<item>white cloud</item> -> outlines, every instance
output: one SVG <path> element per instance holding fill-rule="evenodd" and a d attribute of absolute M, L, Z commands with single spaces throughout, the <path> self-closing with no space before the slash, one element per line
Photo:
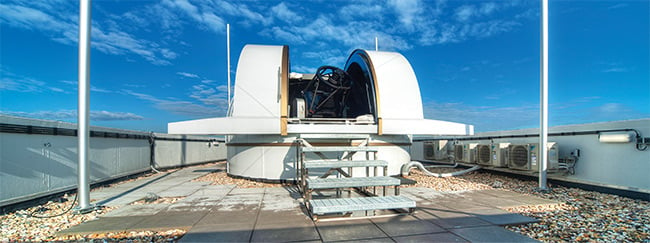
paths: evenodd
<path fill-rule="evenodd" d="M 147 94 L 134 92 L 129 90 L 123 90 L 123 93 L 130 95 L 142 100 L 147 101 L 153 104 L 156 109 L 167 111 L 175 114 L 193 117 L 212 117 L 221 116 L 225 115 L 227 108 L 227 101 L 225 106 L 213 106 L 197 104 L 193 102 L 187 101 L 168 99 L 157 98 L 151 95 Z M 204 99 L 207 102 L 211 102 L 209 97 Z"/>
<path fill-rule="evenodd" d="M 633 71 L 634 67 L 625 65 L 623 63 L 617 62 L 599 62 L 601 63 L 597 63 L 597 65 L 601 66 L 601 72 L 606 73 L 621 73 Z"/>
<path fill-rule="evenodd" d="M 477 132 L 531 128 L 538 127 L 539 123 L 539 104 L 526 104 L 506 106 L 486 106 L 444 102 L 429 101 L 423 103 L 424 114 L 426 118 L 464 123 L 474 125 Z M 567 102 L 559 103 L 551 103 L 549 107 L 549 122 L 551 126 L 560 125 L 574 124 L 644 118 L 650 117 L 649 113 L 637 110 L 626 104 L 613 102 L 603 103 L 601 97 L 579 97 Z"/>
<path fill-rule="evenodd" d="M 507 106 L 500 107 L 496 106 L 476 106 L 459 103 L 442 103 L 431 101 L 423 104 L 424 108 L 424 114 L 426 118 L 440 120 L 457 122 L 474 125 L 477 132 L 504 130 L 529 127 L 534 124 L 538 120 L 539 114 L 537 105 Z"/>
<path fill-rule="evenodd" d="M 475 15 L 477 11 L 475 7 L 471 5 L 464 5 L 456 9 L 455 15 L 458 21 L 463 22 L 469 21 L 471 17 Z"/>
<path fill-rule="evenodd" d="M 460 24 L 453 24 L 449 23 L 443 24 L 434 32 L 428 35 L 424 35 L 419 40 L 422 45 L 430 45 L 461 42 L 472 38 L 477 39 L 486 38 L 513 30 L 516 27 L 520 25 L 519 23 L 514 21 L 495 20 L 491 20 L 486 22 L 480 22 Z"/>
<path fill-rule="evenodd" d="M 418 0 L 388 0 L 388 5 L 393 8 L 396 13 L 397 14 L 402 25 L 406 28 L 412 29 L 412 27 L 415 23 L 413 22 L 416 21 L 416 17 L 421 13 L 422 9 L 421 2 Z"/>
<path fill-rule="evenodd" d="M 319 52 L 302 52 L 302 56 L 310 60 L 317 60 L 324 65 L 340 66 L 344 65 L 347 58 L 346 54 L 344 54 L 341 50 L 337 49 L 332 49 Z"/>
<path fill-rule="evenodd" d="M 486 15 L 492 14 L 492 13 L 498 9 L 498 5 L 496 3 L 492 2 L 488 2 L 486 3 L 482 3 L 480 8 L 479 11 L 481 14 Z"/>
<path fill-rule="evenodd" d="M 380 4 L 377 4 L 373 2 L 356 2 L 340 8 L 339 8 L 337 16 L 344 21 L 353 21 L 362 16 L 367 19 L 371 18 L 380 21 L 384 21 L 384 17 L 385 11 L 390 11 Z"/>
<path fill-rule="evenodd" d="M 191 78 L 197 78 L 197 79 L 201 77 L 196 74 L 184 72 L 178 72 L 175 74 L 177 74 L 184 77 Z"/>
<path fill-rule="evenodd" d="M 41 31 L 55 41 L 67 45 L 76 45 L 78 38 L 78 27 L 76 16 L 70 16 L 69 13 L 75 10 L 76 5 L 66 1 L 56 3 L 51 3 L 51 5 L 41 3 L 34 7 L 27 5 L 32 3 L 23 3 L 24 5 L 20 5 L 0 4 L 0 10 L 3 14 L 0 17 L 1 22 L 17 28 Z M 159 47 L 157 43 L 138 38 L 120 29 L 120 25 L 112 24 L 108 21 L 105 25 L 110 27 L 105 28 L 95 20 L 93 23 L 91 36 L 92 40 L 91 47 L 99 50 L 104 53 L 114 55 L 123 55 L 132 54 L 140 56 L 151 63 L 157 65 L 169 65 L 171 60 L 176 58 L 177 54 L 171 50 Z"/>
<path fill-rule="evenodd" d="M 227 107 L 228 100 L 227 99 L 227 87 L 221 87 L 223 86 L 218 87 L 220 92 L 216 89 L 209 86 L 203 85 L 194 85 L 192 88 L 192 94 L 189 96 L 200 101 L 204 104 L 209 106 L 218 107 Z"/>
<path fill-rule="evenodd" d="M 628 6 L 629 6 L 629 4 L 624 3 L 620 3 L 613 5 L 607 8 L 611 10 L 612 9 L 624 8 Z"/>
<path fill-rule="evenodd" d="M 291 70 L 292 72 L 305 73 L 315 73 L 317 67 L 308 66 L 302 65 L 292 65 Z"/>
<path fill-rule="evenodd" d="M 16 116 L 34 118 L 52 120 L 68 120 L 77 118 L 77 110 L 60 110 L 58 111 L 47 111 L 25 112 L 20 112 L 4 111 L 0 112 L 6 114 Z M 107 121 L 130 120 L 143 120 L 144 117 L 134 114 L 135 113 L 123 112 L 97 111 L 90 111 L 89 115 L 91 120 L 98 121 Z"/>
<path fill-rule="evenodd" d="M 47 82 L 36 79 L 31 77 L 15 74 L 4 69 L 0 67 L 0 90 L 4 90 L 20 92 L 27 93 L 33 93 L 50 92 L 65 93 L 65 90 L 61 88 L 53 86 Z"/>
<path fill-rule="evenodd" d="M 610 67 L 612 68 L 608 68 L 601 71 L 607 73 L 612 73 L 612 72 L 616 73 L 625 72 L 629 72 L 630 70 L 629 68 L 619 67 Z"/>
<path fill-rule="evenodd" d="M 282 2 L 277 5 L 272 7 L 271 9 L 271 13 L 278 19 L 283 21 L 287 23 L 294 23 L 303 21 L 303 17 L 290 9 L 285 2 Z"/>
<path fill-rule="evenodd" d="M 291 43 L 300 44 L 304 44 L 307 42 L 297 33 L 293 33 L 284 29 L 289 29 L 287 28 L 282 28 L 278 26 L 276 26 L 269 28 L 265 29 L 260 32 L 260 35 L 273 38 L 279 40 L 286 41 Z"/>
<path fill-rule="evenodd" d="M 97 87 L 91 84 L 90 91 L 94 92 L 105 93 L 113 93 L 113 91 Z M 78 81 L 63 80 L 59 82 L 73 86 L 72 89 L 76 91 L 78 88 Z M 124 85 L 127 86 L 129 85 Z"/>

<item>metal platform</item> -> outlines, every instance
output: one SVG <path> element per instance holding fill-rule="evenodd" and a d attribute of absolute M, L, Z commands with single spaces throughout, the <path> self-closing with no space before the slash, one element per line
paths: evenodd
<path fill-rule="evenodd" d="M 309 161 L 305 161 L 305 168 L 309 169 L 314 168 L 333 168 L 354 167 L 377 167 L 388 166 L 388 162 L 383 160 L 311 160 Z"/>
<path fill-rule="evenodd" d="M 407 208 L 416 208 L 416 202 L 403 196 L 387 196 L 385 197 L 372 197 L 350 198 L 320 199 L 315 199 L 311 201 L 312 213 L 315 214 L 321 214 L 356 211 L 390 209 Z"/>
<path fill-rule="evenodd" d="M 311 189 L 343 188 L 358 187 L 386 186 L 400 186 L 400 179 L 384 176 L 379 176 L 377 177 L 362 177 L 340 178 L 311 178 L 307 179 L 307 188 Z"/>
<path fill-rule="evenodd" d="M 304 152 L 377 152 L 379 148 L 367 146 L 360 147 L 344 146 L 324 146 L 322 147 L 303 147 L 302 150 Z"/>

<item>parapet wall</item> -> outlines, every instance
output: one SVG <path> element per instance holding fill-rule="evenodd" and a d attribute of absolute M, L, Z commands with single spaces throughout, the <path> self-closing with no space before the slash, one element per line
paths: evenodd
<path fill-rule="evenodd" d="M 551 127 L 548 134 L 558 134 L 553 136 L 549 135 L 548 142 L 558 142 L 560 157 L 566 157 L 576 149 L 580 149 L 580 156 L 575 168 L 575 175 L 549 174 L 549 177 L 570 181 L 646 193 L 650 193 L 650 178 L 647 173 L 650 169 L 650 148 L 644 151 L 640 151 L 635 148 L 636 141 L 628 143 L 605 143 L 599 141 L 599 131 L 611 130 L 634 129 L 641 133 L 642 137 L 650 137 L 650 119 L 641 119 L 637 120 L 631 120 Z M 467 143 L 509 143 L 518 144 L 539 142 L 539 137 L 534 135 L 539 134 L 539 129 L 515 130 L 478 133 L 473 136 L 461 137 L 456 137 L 458 142 Z M 453 141 L 452 137 L 434 137 L 430 138 L 417 138 L 411 150 L 412 159 L 419 160 L 424 160 L 423 141 L 446 139 Z M 538 173 L 528 173 L 534 177 Z M 533 135 L 526 138 L 521 135 Z"/>
<path fill-rule="evenodd" d="M 0 207 L 7 205 L 77 188 L 77 148 L 76 125 L 69 123 L 22 118 L 0 115 Z M 197 136 L 188 136 L 161 134 L 97 127 L 91 127 L 89 160 L 90 179 L 92 183 L 96 183 L 151 170 L 152 164 L 157 168 L 175 167 L 226 159 L 226 151 L 224 142 L 213 138 Z M 155 163 L 151 163 L 153 156 Z M 152 157 L 152 147 L 154 152 Z"/>

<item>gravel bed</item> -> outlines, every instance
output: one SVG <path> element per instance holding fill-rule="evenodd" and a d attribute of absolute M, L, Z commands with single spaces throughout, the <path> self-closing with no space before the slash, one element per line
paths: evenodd
<path fill-rule="evenodd" d="M 240 178 L 235 178 L 228 176 L 226 172 L 220 171 L 216 171 L 195 179 L 192 181 L 203 182 L 210 182 L 211 185 L 235 185 L 239 188 L 262 188 L 281 187 L 285 185 L 279 183 L 269 183 Z"/>
<path fill-rule="evenodd" d="M 535 223 L 516 226 L 509 226 L 505 228 L 544 242 L 572 241 L 591 242 L 650 242 L 650 202 L 632 199 L 620 196 L 555 185 L 550 185 L 551 191 L 546 193 L 537 191 L 537 181 L 529 181 L 483 172 L 472 172 L 459 177 L 445 178 L 438 178 L 426 176 L 418 170 L 412 169 L 409 178 L 417 181 L 416 186 L 427 187 L 442 191 L 455 191 L 493 189 L 507 190 L 557 201 L 558 204 L 515 207 L 506 210 L 539 219 L 540 223 Z M 441 168 L 435 168 L 430 171 L 441 173 L 454 171 L 459 169 Z"/>
<path fill-rule="evenodd" d="M 118 207 L 104 207 L 86 214 L 75 214 L 73 210 L 68 210 L 75 205 L 75 194 L 67 194 L 59 196 L 32 202 L 31 206 L 27 206 L 22 208 L 0 214 L 0 242 L 28 242 L 45 241 L 68 242 L 174 242 L 184 235 L 186 231 L 180 230 L 173 230 L 157 232 L 155 231 L 141 231 L 117 232 L 102 234 L 59 236 L 55 233 L 87 221 L 95 219 L 117 208 Z M 92 189 L 96 190 L 102 187 L 109 187 L 140 179 L 146 178 L 154 175 L 154 173 L 146 173 L 133 178 L 129 178 L 104 185 Z M 169 203 L 179 198 L 160 198 L 150 203 Z M 175 171 L 175 169 L 166 171 L 169 172 Z"/>

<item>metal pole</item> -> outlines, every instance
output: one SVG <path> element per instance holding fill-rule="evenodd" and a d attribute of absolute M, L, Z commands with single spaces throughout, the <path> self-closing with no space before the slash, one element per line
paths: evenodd
<path fill-rule="evenodd" d="M 547 185 L 547 166 L 548 160 L 547 155 L 548 147 L 547 149 L 548 133 L 548 0 L 542 0 L 542 19 L 541 23 L 542 27 L 541 39 L 541 68 L 540 73 L 541 77 L 540 84 L 540 119 L 539 154 L 539 189 L 543 191 L 548 190 Z"/>
<path fill-rule="evenodd" d="M 227 79 L 227 83 L 228 93 L 227 91 L 228 99 L 228 110 L 230 110 L 231 106 L 231 75 L 230 70 L 231 66 L 230 61 L 230 26 L 228 23 L 226 27 L 227 41 L 227 75 L 228 73 Z"/>
<path fill-rule="evenodd" d="M 378 37 L 375 37 L 375 51 L 378 51 Z"/>
<path fill-rule="evenodd" d="M 89 139 L 89 103 L 90 53 L 90 41 L 91 25 L 90 21 L 91 17 L 91 9 L 90 11 L 91 0 L 80 0 L 79 38 L 78 75 L 78 142 L 78 211 L 82 213 L 86 212 L 90 210 L 89 183 L 88 157 Z"/>

